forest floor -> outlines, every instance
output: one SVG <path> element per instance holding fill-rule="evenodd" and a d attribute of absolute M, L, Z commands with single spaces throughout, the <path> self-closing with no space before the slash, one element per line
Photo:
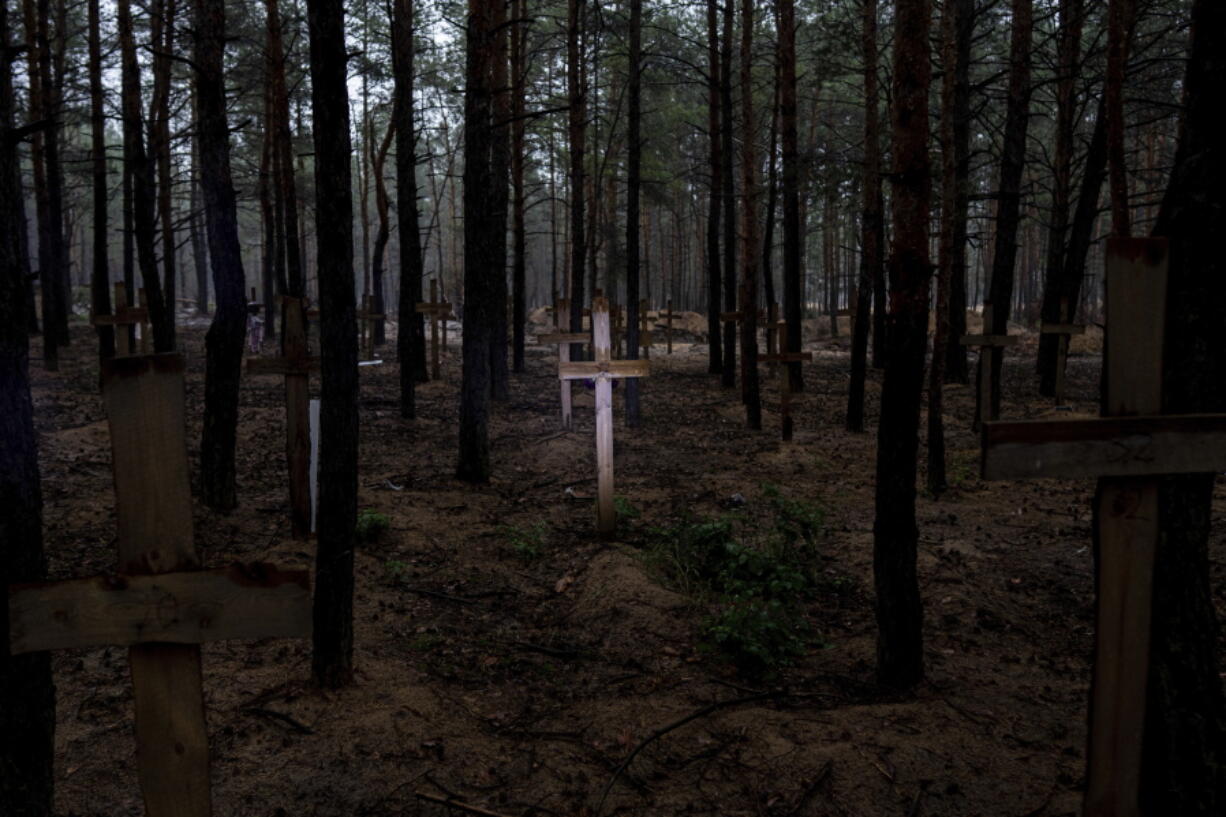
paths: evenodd
<path fill-rule="evenodd" d="M 443 380 L 418 387 L 419 420 L 399 419 L 395 365 L 361 369 L 360 508 L 386 516 L 389 529 L 361 545 L 356 556 L 356 684 L 337 693 L 310 687 L 309 642 L 278 640 L 208 644 L 203 652 L 217 815 L 438 815 L 454 813 L 417 795 L 451 796 L 506 817 L 710 814 L 781 817 L 824 815 L 1072 815 L 1079 812 L 1092 637 L 1091 482 L 985 483 L 978 478 L 978 439 L 969 429 L 974 394 L 964 385 L 946 389 L 950 491 L 918 499 L 927 680 L 911 694 L 898 694 L 875 685 L 872 543 L 876 435 L 844 432 L 849 344 L 844 337 L 811 339 L 805 393 L 795 396 L 796 440 L 780 444 L 776 380 L 763 367 L 764 431 L 747 432 L 738 395 L 706 373 L 705 345 L 678 343 L 670 357 L 657 345 L 643 389 L 643 428 L 627 430 L 615 396 L 619 535 L 610 543 L 594 536 L 595 456 L 591 393 L 576 385 L 575 430 L 560 431 L 555 358 L 530 347 L 526 373 L 512 378 L 510 399 L 491 411 L 493 482 L 476 488 L 454 479 L 459 375 L 458 344 L 445 359 Z M 79 577 L 113 570 L 115 525 L 108 436 L 90 335 L 81 325 L 57 375 L 33 370 L 51 577 Z M 57 809 L 81 817 L 143 814 L 135 775 L 131 694 L 125 653 L 118 648 L 57 652 Z M 243 378 L 239 434 L 239 510 L 224 516 L 196 506 L 196 543 L 209 567 L 257 559 L 310 568 L 313 548 L 288 536 L 281 380 Z M 1007 353 L 1004 415 L 1022 419 L 1052 413 L 1031 377 L 1037 335 Z M 203 391 L 203 327 L 186 327 L 189 459 L 197 468 Z M 1094 414 L 1099 360 L 1092 337 L 1078 340 L 1069 363 L 1073 409 Z M 1226 492 L 1220 479 L 1211 557 L 1218 614 L 1226 616 Z M 868 424 L 875 426 L 881 373 L 869 374 Z"/>

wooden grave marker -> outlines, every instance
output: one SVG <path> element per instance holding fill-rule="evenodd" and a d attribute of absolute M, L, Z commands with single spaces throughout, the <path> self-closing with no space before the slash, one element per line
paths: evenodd
<path fill-rule="evenodd" d="M 639 305 L 639 346 L 643 359 L 650 359 L 651 348 L 654 343 L 653 334 L 649 327 L 648 314 L 649 310 L 647 300 L 641 299 Z"/>
<path fill-rule="evenodd" d="M 591 338 L 585 333 L 570 333 L 566 328 L 570 324 L 569 299 L 560 299 L 555 310 L 555 317 L 557 324 L 557 332 L 538 335 L 537 342 L 544 345 L 555 344 L 558 348 L 559 368 L 570 361 L 570 345 L 574 343 L 587 343 Z M 572 394 L 570 381 L 563 379 L 560 384 L 562 427 L 569 429 L 572 423 Z"/>
<path fill-rule="evenodd" d="M 109 325 L 119 329 L 115 333 L 115 342 L 116 356 L 124 357 L 136 354 L 132 346 L 129 327 L 140 326 L 139 341 L 143 350 L 147 350 L 149 335 L 148 327 L 149 315 L 143 288 L 139 290 L 141 306 L 135 307 L 129 305 L 126 288 L 124 282 L 116 282 L 113 287 L 113 315 L 91 315 L 91 325 Z"/>
<path fill-rule="evenodd" d="M 365 356 L 364 362 L 376 362 L 375 349 L 375 327 L 378 322 L 384 319 L 386 315 L 380 312 L 376 313 L 373 308 L 373 297 L 365 294 L 362 299 L 362 309 L 356 314 L 359 321 L 359 348 Z"/>
<path fill-rule="evenodd" d="M 672 299 L 667 299 L 667 311 L 662 313 L 658 313 L 657 320 L 664 319 L 665 323 L 667 350 L 667 354 L 671 355 L 673 350 L 672 348 L 673 338 L 673 319 L 677 317 L 681 317 L 681 313 L 674 313 L 672 306 Z"/>
<path fill-rule="evenodd" d="M 447 319 L 452 315 L 452 305 L 444 300 L 440 301 L 438 295 L 438 279 L 430 279 L 430 300 L 426 302 L 418 302 L 415 307 L 416 312 L 429 316 L 431 331 L 431 379 L 436 380 L 440 379 L 440 321 L 442 325 L 442 350 L 446 350 Z"/>
<path fill-rule="evenodd" d="M 10 645 L 12 653 L 111 645 L 128 646 L 134 696 L 138 775 L 149 817 L 209 817 L 211 812 L 208 747 L 199 645 L 205 641 L 275 637 L 308 637 L 311 632 L 311 600 L 307 570 L 283 571 L 265 563 L 202 571 L 194 543 L 185 432 L 183 357 L 175 353 L 110 359 L 103 362 L 103 389 L 111 435 L 117 525 L 118 575 L 9 587 Z"/>
<path fill-rule="evenodd" d="M 1138 791 L 1148 675 L 1153 565 L 1159 536 L 1158 475 L 1213 472 L 1226 468 L 1226 415 L 1162 415 L 1162 367 L 1168 259 L 1166 239 L 1109 239 L 1106 249 L 1107 285 L 1106 416 L 1099 418 L 986 423 L 982 433 L 982 474 L 986 480 L 1101 477 L 1098 504 L 1100 542 L 1097 634 L 1087 758 L 1087 784 L 1083 814 L 1087 817 L 1135 817 L 1139 814 Z"/>
<path fill-rule="evenodd" d="M 791 391 L 789 366 L 777 366 L 780 388 L 781 438 L 784 442 L 791 441 L 793 434 L 793 420 L 791 412 Z M 771 364 L 812 362 L 812 354 L 808 352 L 792 352 L 780 351 L 775 353 L 759 354 L 757 360 Z M 780 350 L 786 349 L 786 322 L 775 322 L 775 332 L 768 333 L 777 337 L 776 348 Z"/>
<path fill-rule="evenodd" d="M 960 345 L 979 347 L 978 371 L 979 395 L 977 412 L 972 422 L 972 430 L 978 430 L 985 419 L 996 421 L 997 417 L 993 410 L 995 392 L 993 388 L 991 373 L 991 350 L 1017 344 L 1021 338 L 1006 334 L 995 334 L 993 330 L 993 313 L 991 301 L 983 303 L 983 332 L 978 335 L 965 335 L 960 338 Z"/>
<path fill-rule="evenodd" d="M 1063 399 L 1066 381 L 1067 358 L 1072 335 L 1080 335 L 1085 333 L 1085 326 L 1071 322 L 1068 298 L 1062 298 L 1060 302 L 1060 323 L 1042 323 L 1041 328 L 1041 334 L 1057 335 L 1057 350 L 1054 397 L 1057 406 L 1065 405 Z"/>
<path fill-rule="evenodd" d="M 299 539 L 306 539 L 312 530 L 313 506 L 310 490 L 311 473 L 310 468 L 311 452 L 309 374 L 319 371 L 320 358 L 309 354 L 304 306 L 302 298 L 283 296 L 281 300 L 283 312 L 282 356 L 273 358 L 248 358 L 246 364 L 248 373 L 254 375 L 283 375 L 285 383 L 286 421 L 286 447 L 289 476 L 292 535 Z"/>
<path fill-rule="evenodd" d="M 649 362 L 645 360 L 612 360 L 610 354 L 610 328 L 608 302 L 602 297 L 593 301 L 591 310 L 594 336 L 595 362 L 559 362 L 559 377 L 562 381 L 595 379 L 595 401 L 598 486 L 597 509 L 597 530 L 602 537 L 612 536 L 616 526 L 614 502 L 612 384 L 613 379 L 644 377 L 649 374 Z"/>

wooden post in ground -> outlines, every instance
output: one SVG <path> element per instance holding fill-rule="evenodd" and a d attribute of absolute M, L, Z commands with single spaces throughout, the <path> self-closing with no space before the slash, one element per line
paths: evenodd
<path fill-rule="evenodd" d="M 367 362 L 375 360 L 375 324 L 386 317 L 384 313 L 377 313 L 373 311 L 373 300 L 371 295 L 364 295 L 362 299 L 362 309 L 357 315 L 359 322 L 359 347 Z"/>
<path fill-rule="evenodd" d="M 666 330 L 667 352 L 670 356 L 672 353 L 673 331 L 673 321 L 674 317 L 679 317 L 679 313 L 674 313 L 672 306 L 672 299 L 667 300 L 667 311 L 659 315 L 657 319 L 664 318 L 666 323 Z"/>
<path fill-rule="evenodd" d="M 1067 358 L 1071 336 L 1084 334 L 1086 326 L 1077 324 L 1071 322 L 1068 298 L 1062 298 L 1060 302 L 1060 323 L 1043 323 L 1041 327 L 1041 334 L 1050 334 L 1057 335 L 1057 351 L 1054 398 L 1057 406 L 1065 405 L 1063 399 L 1066 381 Z"/>
<path fill-rule="evenodd" d="M 785 442 L 791 440 L 793 435 L 793 420 L 791 412 L 791 394 L 789 366 L 777 366 L 780 386 L 781 438 Z M 773 364 L 784 363 L 800 363 L 812 361 L 812 354 L 808 352 L 791 353 L 784 351 L 759 355 L 756 360 Z M 771 332 L 767 335 L 777 335 L 777 348 L 781 350 L 786 349 L 786 322 L 776 322 L 775 332 Z"/>
<path fill-rule="evenodd" d="M 650 363 L 645 360 L 612 360 L 610 354 L 610 332 L 608 302 L 603 298 L 596 298 L 591 309 L 594 338 L 595 361 L 559 363 L 559 378 L 564 381 L 588 379 L 595 379 L 596 433 L 598 480 L 597 515 L 597 531 L 603 537 L 610 537 L 615 531 L 616 519 L 614 502 L 612 380 L 648 376 Z"/>
<path fill-rule="evenodd" d="M 267 564 L 202 570 L 194 544 L 185 433 L 183 358 L 176 353 L 111 359 L 103 363 L 103 393 L 110 427 L 117 516 L 118 575 L 9 587 L 10 645 L 12 653 L 110 645 L 127 646 L 134 692 L 138 774 L 148 817 L 208 817 L 211 813 L 208 748 L 199 644 L 211 640 L 280 637 L 308 637 L 311 631 L 311 601 L 307 571 L 280 571 Z"/>
<path fill-rule="evenodd" d="M 430 317 L 431 344 L 431 356 L 432 380 L 440 380 L 440 322 L 442 322 L 442 344 L 444 351 L 446 346 L 446 320 L 451 314 L 451 304 L 447 302 L 438 300 L 437 279 L 430 279 L 430 300 L 426 302 L 420 302 L 416 304 L 415 311 Z"/>
<path fill-rule="evenodd" d="M 256 375 L 284 374 L 286 404 L 287 454 L 292 533 L 295 538 L 304 539 L 308 537 L 312 527 L 312 501 L 310 491 L 310 457 L 311 443 L 309 409 L 309 374 L 319 370 L 320 359 L 309 354 L 303 302 L 300 298 L 282 297 L 282 356 L 274 358 L 248 358 L 246 362 L 248 373 Z"/>
<path fill-rule="evenodd" d="M 147 306 L 129 307 L 125 284 L 121 282 L 115 282 L 113 289 L 114 306 L 112 315 L 91 315 L 91 325 L 110 325 L 118 328 L 115 334 L 116 356 L 125 357 L 134 354 L 130 327 L 140 326 L 141 345 L 147 344 L 149 332 L 147 328 L 149 319 Z M 145 290 L 141 289 L 142 296 Z"/>
<path fill-rule="evenodd" d="M 993 329 L 992 304 L 985 301 L 983 305 L 983 330 L 981 335 L 965 335 L 960 340 L 961 345 L 979 348 L 978 372 L 979 394 L 977 411 L 972 424 L 972 430 L 978 430 L 984 420 L 997 420 L 992 408 L 995 403 L 991 372 L 991 349 L 1011 346 L 1019 342 L 1019 337 L 1006 334 L 994 334 Z"/>
<path fill-rule="evenodd" d="M 648 301 L 644 299 L 639 302 L 639 322 L 640 326 L 639 337 L 639 344 L 643 359 L 650 359 L 650 351 L 654 341 L 651 330 L 649 329 L 648 312 Z"/>
<path fill-rule="evenodd" d="M 1167 273 L 1166 239 L 1111 239 L 1107 241 L 1107 284 L 1106 416 L 1102 418 L 984 424 L 981 470 L 985 479 L 1062 478 L 1098 477 L 1099 567 L 1096 648 L 1087 757 L 1087 783 L 1083 814 L 1087 817 L 1136 817 L 1149 662 L 1152 574 L 1159 532 L 1158 475 L 1215 472 L 1226 468 L 1226 415 L 1161 415 L 1163 347 Z"/>
<path fill-rule="evenodd" d="M 569 299 L 559 299 L 555 314 L 557 332 L 537 335 L 537 342 L 541 344 L 554 344 L 558 346 L 559 368 L 570 361 L 570 345 L 574 343 L 587 343 L 590 337 L 583 333 L 572 333 L 566 330 L 570 322 Z M 570 429 L 572 422 L 572 400 L 571 383 L 567 380 L 560 380 L 560 397 L 562 424 L 563 428 Z"/>
<path fill-rule="evenodd" d="M 611 312 L 612 330 L 613 356 L 618 358 L 622 357 L 623 349 L 623 341 L 625 328 L 624 323 L 625 313 L 623 307 L 613 302 L 610 307 Z"/>

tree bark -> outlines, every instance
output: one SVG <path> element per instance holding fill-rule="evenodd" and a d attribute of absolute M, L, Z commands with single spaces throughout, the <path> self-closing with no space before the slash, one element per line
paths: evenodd
<path fill-rule="evenodd" d="M 196 65 L 197 135 L 207 236 L 217 308 L 206 336 L 205 406 L 201 447 L 201 486 L 204 503 L 215 510 L 228 511 L 237 507 L 235 457 L 240 375 L 246 317 L 243 268 L 237 226 L 237 205 L 231 177 L 223 66 L 225 28 L 224 5 L 220 0 L 195 0 L 195 26 L 194 61 Z M 152 251 L 152 235 L 146 237 Z"/>
<path fill-rule="evenodd" d="M 1107 20 L 1107 66 L 1104 87 L 1105 111 L 1106 115 L 1109 182 L 1113 235 L 1126 238 L 1131 235 L 1130 214 L 1124 139 L 1123 91 L 1129 47 L 1129 32 L 1134 14 L 1132 10 L 1135 0 L 1109 0 Z"/>
<path fill-rule="evenodd" d="M 627 345 L 625 357 L 631 360 L 639 359 L 640 244 L 641 148 L 641 96 L 642 62 L 641 46 L 642 0 L 630 0 L 629 39 L 628 142 L 626 225 L 626 283 Z M 637 377 L 626 380 L 625 410 L 627 427 L 636 428 L 641 426 L 640 381 Z"/>
<path fill-rule="evenodd" d="M 117 0 L 117 12 L 122 68 L 122 110 L 124 141 L 124 161 L 131 178 L 133 232 L 137 263 L 146 293 L 155 351 L 168 352 L 174 349 L 174 333 L 163 297 L 157 262 L 155 241 L 156 237 L 154 168 L 146 152 L 141 104 L 141 77 L 133 33 L 130 0 Z M 129 290 L 129 299 L 136 295 Z"/>
<path fill-rule="evenodd" d="M 105 137 L 105 94 L 102 83 L 100 21 L 99 0 L 88 0 L 88 33 L 91 140 L 91 156 L 93 191 L 93 254 L 91 276 L 91 312 L 95 315 L 108 315 L 112 313 L 109 274 L 108 247 L 108 209 L 107 164 Z M 100 359 L 112 358 L 115 353 L 114 326 L 99 324 L 96 328 Z"/>
<path fill-rule="evenodd" d="M 489 240 L 498 242 L 500 251 L 494 261 L 490 280 L 493 290 L 491 294 L 490 363 L 491 397 L 497 401 L 509 400 L 508 333 L 508 305 L 509 293 L 506 274 L 506 241 L 509 210 L 510 157 L 509 122 L 511 115 L 511 104 L 508 83 L 508 56 L 507 3 L 497 5 L 494 33 L 497 53 L 492 67 L 491 88 L 494 95 L 491 128 L 492 186 L 485 188 L 491 199 L 493 221 Z"/>
<path fill-rule="evenodd" d="M 1208 552 L 1214 475 L 1164 477 L 1160 487 L 1161 556 L 1155 562 L 1150 663 L 1140 785 L 1142 813 L 1209 817 L 1226 811 L 1226 714 L 1217 648 L 1219 629 L 1211 590 Z M 1226 95 L 1226 59 L 1219 36 L 1226 28 L 1226 6 L 1214 0 L 1196 0 L 1191 8 L 1192 37 L 1184 89 L 1186 104 L 1174 166 L 1154 231 L 1171 241 L 1164 368 L 1163 411 L 1169 413 L 1226 412 L 1226 348 L 1216 341 L 1226 320 L 1226 264 L 1220 251 L 1220 238 L 1226 231 L 1226 212 L 1219 203 L 1226 182 L 1226 156 L 1220 106 Z"/>
<path fill-rule="evenodd" d="M 706 241 L 708 290 L 707 312 L 708 324 L 708 374 L 721 374 L 723 366 L 721 311 L 720 222 L 722 198 L 722 159 L 720 59 L 717 0 L 707 0 L 708 64 L 708 125 L 710 186 L 708 204 Z"/>
<path fill-rule="evenodd" d="M 930 189 L 927 106 L 930 81 L 930 4 L 924 0 L 897 0 L 892 119 L 894 150 L 892 213 L 895 230 L 890 266 L 890 307 L 887 332 L 888 352 L 881 399 L 881 417 L 878 428 L 877 478 L 874 536 L 874 569 L 878 631 L 877 670 L 879 681 L 886 686 L 909 689 L 923 679 L 922 608 L 916 570 L 918 531 L 915 513 L 918 424 L 927 340 L 929 287 L 928 228 Z"/>
<path fill-rule="evenodd" d="M 350 139 L 343 1 L 339 0 L 307 0 L 315 162 L 317 255 L 320 310 L 321 381 L 320 470 L 312 674 L 317 685 L 336 689 L 353 681 L 353 575 L 357 499 L 358 449 L 358 357 L 353 265 L 353 219 Z"/>
<path fill-rule="evenodd" d="M 394 137 L 396 123 L 394 117 L 389 123 L 382 140 L 377 150 L 372 149 L 371 164 L 375 187 L 376 213 L 378 220 L 372 251 L 372 306 L 376 314 L 386 314 L 384 291 L 385 256 L 390 236 L 389 211 L 389 200 L 383 175 L 386 158 Z M 385 343 L 385 321 L 381 318 L 376 320 L 374 328 L 374 342 L 376 346 Z"/>
<path fill-rule="evenodd" d="M 298 237 L 299 232 L 298 199 L 285 72 L 285 58 L 278 0 L 265 0 L 268 58 L 270 72 L 271 116 L 274 129 L 274 184 L 279 186 L 283 211 L 281 219 L 284 226 L 282 240 L 284 245 L 287 276 L 287 294 L 297 298 L 305 296 L 305 283 L 302 260 L 302 252 Z"/>
<path fill-rule="evenodd" d="M 498 302 L 495 276 L 502 274 L 505 262 L 505 237 L 492 234 L 499 222 L 491 186 L 498 182 L 495 175 L 493 135 L 495 63 L 502 54 L 495 29 L 502 0 L 468 0 L 464 167 L 464 294 L 463 375 L 461 390 L 458 478 L 471 483 L 488 483 L 490 468 L 488 409 L 491 370 L 490 333 L 497 325 L 494 310 L 505 310 L 505 301 Z M 577 198 L 583 198 L 580 186 Z"/>
<path fill-rule="evenodd" d="M 161 230 L 162 286 L 170 348 L 175 347 L 176 277 L 176 250 L 172 203 L 172 171 L 170 125 L 170 98 L 176 0 L 158 0 L 150 10 L 151 42 L 155 51 L 152 62 L 154 83 L 149 115 L 149 152 L 156 164 L 157 182 L 157 207 Z"/>
<path fill-rule="evenodd" d="M 797 113 L 797 79 L 795 46 L 796 30 L 794 0 L 781 0 L 778 4 L 778 25 L 780 72 L 779 110 L 782 171 L 783 227 L 783 263 L 782 276 L 787 352 L 800 352 L 803 340 L 802 329 L 803 310 L 801 281 L 802 275 L 802 235 L 800 215 L 800 167 Z M 800 364 L 789 364 L 790 388 L 794 391 L 802 390 L 803 380 Z"/>
<path fill-rule="evenodd" d="M 525 210 L 525 100 L 528 63 L 526 45 L 527 32 L 526 13 L 526 0 L 512 0 L 511 55 L 512 85 L 511 166 L 513 197 L 512 299 L 513 349 L 513 372 L 521 373 L 525 372 L 526 294 L 526 272 L 527 260 Z"/>
<path fill-rule="evenodd" d="M 414 113 L 413 40 L 415 32 L 413 0 L 394 0 L 392 21 L 393 41 L 393 66 L 395 89 L 393 116 L 395 120 L 397 223 L 400 239 L 400 282 L 398 311 L 399 333 L 397 341 L 401 416 L 409 420 L 416 417 L 415 385 L 418 379 L 417 362 L 424 368 L 424 349 L 423 316 L 416 311 L 416 304 L 422 300 L 423 258 L 418 220 Z"/>
<path fill-rule="evenodd" d="M 882 214 L 880 135 L 878 100 L 877 0 L 864 0 L 862 10 L 861 45 L 864 62 L 865 114 L 864 135 L 864 160 L 862 181 L 861 250 L 856 318 L 854 322 L 851 355 L 851 367 L 846 427 L 851 432 L 863 432 L 865 388 L 867 374 L 870 310 L 879 280 L 883 280 L 882 248 L 884 241 L 884 226 Z M 884 350 L 883 331 L 874 328 L 874 367 L 879 369 L 879 348 Z M 871 318 L 873 327 L 884 314 L 874 304 Z M 785 163 L 787 154 L 787 142 L 785 137 Z"/>
<path fill-rule="evenodd" d="M 758 232 L 758 190 L 755 122 L 753 102 L 753 0 L 742 0 L 742 23 L 740 57 L 740 84 L 742 100 L 741 150 L 742 208 L 741 242 L 742 254 L 742 276 L 740 306 L 742 313 L 740 345 L 743 363 L 743 397 L 745 402 L 747 428 L 760 431 L 762 424 L 757 358 L 758 304 L 758 270 L 760 263 L 760 238 Z"/>
<path fill-rule="evenodd" d="M 951 245 L 954 249 L 950 268 L 949 301 L 950 326 L 945 347 L 945 383 L 969 384 L 967 348 L 960 343 L 967 330 L 966 248 L 968 240 L 968 221 L 970 182 L 970 125 L 971 121 L 970 98 L 970 62 L 976 15 L 975 0 L 949 0 L 957 5 L 953 93 L 951 114 L 955 178 Z"/>
<path fill-rule="evenodd" d="M 569 180 L 569 200 L 571 237 L 570 258 L 570 325 L 573 331 L 580 331 L 584 306 L 586 250 L 585 229 L 585 152 L 586 130 L 586 88 L 581 81 L 581 65 L 583 58 L 582 37 L 586 16 L 586 0 L 568 0 L 567 50 L 568 129 L 570 161 Z M 572 360 L 582 360 L 582 344 L 571 345 L 570 354 Z"/>
<path fill-rule="evenodd" d="M 734 176 L 734 157 L 735 153 L 732 100 L 732 46 L 734 30 L 734 0 L 726 0 L 723 4 L 723 36 L 721 44 L 720 88 L 721 100 L 720 111 L 721 117 L 723 202 L 724 208 L 723 225 L 724 309 L 736 312 L 738 296 L 736 268 L 736 210 Z M 737 340 L 735 323 L 724 323 L 723 357 L 721 384 L 730 389 L 736 385 L 736 354 Z"/>
<path fill-rule="evenodd" d="M 202 316 L 209 314 L 208 284 L 209 274 L 207 251 L 201 231 L 201 220 L 199 192 L 201 182 L 199 165 L 198 128 L 192 138 L 192 167 L 190 183 L 190 243 L 196 280 L 196 314 Z M 192 109 L 195 110 L 194 91 Z"/>
<path fill-rule="evenodd" d="M 995 241 L 989 296 L 993 311 L 993 326 L 996 332 L 1006 333 L 1011 314 L 1021 209 L 1021 183 L 1025 160 L 1031 88 L 1031 38 L 1033 23 L 1033 0 L 1013 0 L 1008 95 L 998 190 L 998 204 Z M 982 410 L 981 417 L 996 418 L 1000 412 L 1003 348 L 993 346 L 990 351 L 993 405 Z"/>
<path fill-rule="evenodd" d="M 26 227 L 17 207 L 22 195 L 14 126 L 13 59 L 17 52 L 9 38 L 9 4 L 0 4 L 0 440 L 0 538 L 0 588 L 14 583 L 46 580 L 46 564 L 42 536 L 42 503 L 32 402 L 29 385 L 29 340 L 27 293 L 30 283 L 23 269 L 17 236 Z M 8 604 L 0 605 L 0 736 L 0 813 L 36 817 L 51 817 L 53 810 L 55 699 L 49 652 L 10 656 Z"/>

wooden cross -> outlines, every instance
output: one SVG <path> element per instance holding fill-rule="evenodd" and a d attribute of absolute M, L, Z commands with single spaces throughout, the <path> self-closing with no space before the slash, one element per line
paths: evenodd
<path fill-rule="evenodd" d="M 128 327 L 140 325 L 140 342 L 142 351 L 148 351 L 149 333 L 148 329 L 149 315 L 143 288 L 139 289 L 138 295 L 141 305 L 137 307 L 130 306 L 124 282 L 115 282 L 113 289 L 114 306 L 112 315 L 91 315 L 91 325 L 110 325 L 120 329 L 115 334 L 116 356 L 128 356 L 134 354 Z"/>
<path fill-rule="evenodd" d="M 1107 245 L 1107 292 L 1106 417 L 984 424 L 981 470 L 985 479 L 1068 478 L 1100 477 L 1098 503 L 1100 544 L 1096 649 L 1087 758 L 1087 786 L 1083 813 L 1088 817 L 1135 817 L 1138 813 L 1138 788 L 1148 675 L 1153 563 L 1159 535 L 1158 475 L 1213 472 L 1226 468 L 1226 415 L 1162 415 L 1162 365 L 1167 279 L 1167 245 L 1165 239 L 1109 239 Z"/>
<path fill-rule="evenodd" d="M 984 419 L 994 420 L 998 419 L 992 408 L 995 403 L 991 372 L 991 353 L 992 349 L 1015 345 L 1021 339 L 1017 336 L 1011 336 L 1007 334 L 993 334 L 993 311 L 991 302 L 985 301 L 983 305 L 983 332 L 979 335 L 966 335 L 960 338 L 960 345 L 979 347 L 978 373 L 979 391 L 978 409 L 972 425 L 972 430 L 979 430 Z"/>
<path fill-rule="evenodd" d="M 595 362 L 559 362 L 559 378 L 563 381 L 595 379 L 596 440 L 598 477 L 597 530 L 602 537 L 612 536 L 616 525 L 614 502 L 612 390 L 611 379 L 646 377 L 649 373 L 649 362 L 645 360 L 612 360 L 610 354 L 610 329 L 608 303 L 604 298 L 595 298 L 591 309 L 594 336 Z"/>
<path fill-rule="evenodd" d="M 780 363 L 796 363 L 811 362 L 812 354 L 808 352 L 786 352 L 781 350 L 786 349 L 786 322 L 776 322 L 776 331 L 767 334 L 777 336 L 776 348 L 782 351 L 758 355 L 757 362 Z M 789 366 L 777 366 L 780 386 L 780 408 L 782 428 L 782 441 L 791 441 L 793 434 L 793 421 L 791 413 L 791 394 Z"/>
<path fill-rule="evenodd" d="M 672 321 L 676 317 L 680 317 L 680 313 L 674 313 L 672 306 L 672 299 L 667 299 L 667 311 L 658 314 L 657 320 L 663 318 L 666 323 L 666 331 L 667 353 L 672 355 L 673 329 Z"/>
<path fill-rule="evenodd" d="M 102 383 L 110 429 L 116 502 L 119 575 L 9 587 L 10 645 L 12 653 L 111 645 L 128 646 L 134 694 L 138 774 L 149 817 L 208 817 L 211 813 L 209 759 L 199 644 L 215 640 L 310 636 L 312 620 L 308 572 L 282 571 L 263 563 L 202 571 L 194 543 L 185 432 L 183 357 L 175 354 L 114 358 L 103 363 Z"/>
<path fill-rule="evenodd" d="M 1069 302 L 1067 298 L 1061 298 L 1060 305 L 1060 323 L 1042 323 L 1041 328 L 1041 334 L 1057 335 L 1057 353 L 1055 379 L 1055 397 L 1056 405 L 1063 405 L 1063 397 L 1066 380 L 1067 357 L 1071 336 L 1084 334 L 1085 326 L 1070 322 Z"/>
<path fill-rule="evenodd" d="M 537 336 L 537 342 L 541 344 L 554 344 L 558 346 L 559 366 L 570 361 L 570 343 L 586 343 L 591 339 L 585 333 L 571 333 L 566 330 L 570 321 L 568 299 L 562 299 L 557 302 L 555 313 L 558 331 Z M 571 383 L 563 378 L 560 384 L 562 427 L 569 429 L 572 423 L 572 402 Z"/>
<path fill-rule="evenodd" d="M 644 359 L 650 359 L 650 350 L 654 342 L 652 333 L 649 328 L 648 313 L 648 302 L 644 299 L 639 302 L 639 321 L 640 325 L 639 334 L 639 344 L 642 355 Z"/>
<path fill-rule="evenodd" d="M 418 302 L 415 307 L 416 312 L 429 316 L 431 329 L 431 354 L 432 380 L 440 380 L 440 350 L 439 325 L 442 321 L 442 348 L 446 349 L 446 322 L 452 312 L 452 305 L 448 302 L 438 300 L 438 279 L 430 279 L 430 300 L 426 302 Z"/>
<path fill-rule="evenodd" d="M 375 326 L 377 322 L 385 318 L 385 314 L 373 312 L 373 298 L 369 295 L 363 295 L 363 308 L 357 315 L 360 325 L 360 340 L 359 345 L 363 352 L 367 361 L 375 361 Z"/>
<path fill-rule="evenodd" d="M 309 374 L 320 370 L 320 358 L 309 354 L 303 299 L 285 296 L 281 299 L 283 310 L 282 355 L 274 358 L 248 358 L 246 362 L 248 374 L 257 375 L 284 374 L 285 384 L 287 441 L 286 448 L 289 471 L 289 486 L 292 534 L 295 538 L 306 539 L 312 530 L 312 504 L 310 492 L 310 457 L 311 443 L 309 407 Z"/>

